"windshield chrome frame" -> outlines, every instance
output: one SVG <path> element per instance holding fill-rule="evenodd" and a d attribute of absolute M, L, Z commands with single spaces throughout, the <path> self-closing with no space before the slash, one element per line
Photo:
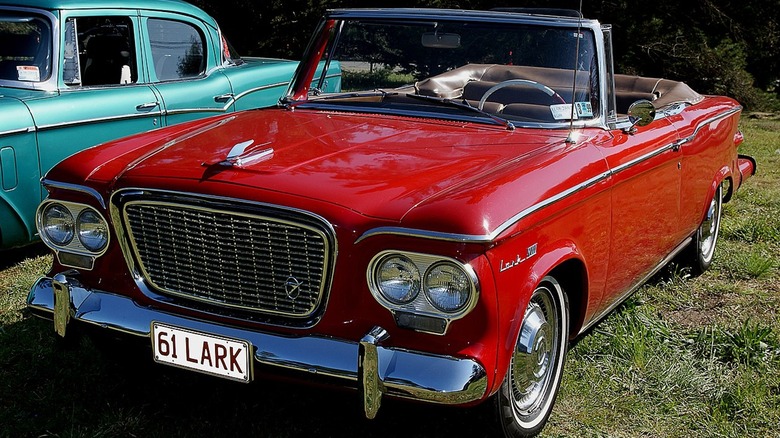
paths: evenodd
<path fill-rule="evenodd" d="M 598 117 L 583 121 L 536 122 L 508 119 L 515 127 L 546 128 L 558 129 L 572 127 L 576 129 L 590 127 L 607 128 L 608 88 L 608 72 L 601 25 L 598 20 L 572 17 L 549 16 L 507 12 L 468 10 L 412 8 L 367 9 L 338 9 L 328 10 L 311 39 L 300 66 L 291 82 L 286 94 L 280 101 L 281 104 L 295 104 L 295 108 L 320 108 L 329 111 L 364 112 L 379 112 L 372 108 L 349 104 L 333 105 L 333 102 L 320 102 L 307 96 L 301 99 L 294 99 L 308 86 L 307 82 L 317 82 L 318 77 L 305 78 L 301 75 L 314 69 L 303 68 L 304 64 L 318 63 L 328 56 L 317 44 L 324 36 L 321 32 L 329 32 L 335 27 L 341 27 L 344 21 L 369 20 L 406 21 L 438 21 L 511 24 L 545 26 L 578 29 L 591 32 L 594 37 L 600 91 L 599 102 L 600 108 Z M 493 125 L 495 121 L 477 114 L 465 114 L 457 119 L 467 122 L 479 122 Z M 399 109 L 398 115 L 411 115 Z M 438 118 L 436 112 L 430 112 L 431 118 Z M 415 112 L 413 117 L 422 117 L 421 112 Z M 442 117 L 452 120 L 452 116 Z"/>
<path fill-rule="evenodd" d="M 49 77 L 46 81 L 36 82 L 20 81 L 0 79 L 0 87 L 34 90 L 49 91 L 56 91 L 58 88 L 61 65 L 60 52 L 60 23 L 58 17 L 48 10 L 25 7 L 3 6 L 2 11 L 11 11 L 17 13 L 26 13 L 33 14 L 47 18 L 51 25 L 51 48 L 52 52 L 51 61 L 51 73 Z"/>

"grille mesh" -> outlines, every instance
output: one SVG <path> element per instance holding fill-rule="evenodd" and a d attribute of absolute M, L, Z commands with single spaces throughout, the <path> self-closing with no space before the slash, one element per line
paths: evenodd
<path fill-rule="evenodd" d="M 314 312 L 321 299 L 324 287 L 327 252 L 327 242 L 320 232 L 305 226 L 264 217 L 171 204 L 147 202 L 126 204 L 125 212 L 129 235 L 147 280 L 162 293 L 192 298 L 219 306 L 232 307 L 296 317 L 308 316 Z"/>

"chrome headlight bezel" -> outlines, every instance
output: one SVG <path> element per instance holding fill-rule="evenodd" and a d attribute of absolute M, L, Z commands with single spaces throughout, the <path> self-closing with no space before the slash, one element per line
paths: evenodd
<path fill-rule="evenodd" d="M 479 284 L 478 279 L 471 265 L 449 257 L 436 255 L 396 250 L 387 250 L 379 253 L 373 257 L 368 266 L 367 275 L 369 290 L 377 301 L 383 306 L 395 314 L 402 313 L 444 319 L 447 323 L 462 318 L 475 307 L 479 297 Z M 376 279 L 379 271 L 385 262 L 396 258 L 410 260 L 417 268 L 421 279 L 420 290 L 413 299 L 406 302 L 394 302 L 386 297 L 377 283 Z M 434 304 L 431 299 L 426 280 L 431 272 L 441 266 L 445 266 L 456 269 L 462 274 L 462 279 L 467 282 L 468 297 L 456 308 L 450 310 Z"/>
<path fill-rule="evenodd" d="M 108 222 L 100 212 L 91 206 L 84 204 L 58 200 L 46 200 L 39 206 L 36 216 L 36 224 L 41 240 L 59 256 L 65 254 L 88 258 L 92 260 L 104 254 L 110 245 L 110 231 Z M 47 231 L 47 222 L 46 213 L 53 208 L 58 208 L 66 210 L 72 219 L 72 237 L 68 240 L 55 240 Z M 92 222 L 90 228 L 104 229 L 104 236 L 98 245 L 91 245 L 83 235 L 87 230 L 85 218 L 91 218 Z M 85 266 L 82 260 L 74 263 L 62 263 L 74 267 L 91 269 L 91 262 L 89 267 Z M 61 262 L 64 257 L 59 257 Z M 68 261 L 73 258 L 67 257 Z"/>

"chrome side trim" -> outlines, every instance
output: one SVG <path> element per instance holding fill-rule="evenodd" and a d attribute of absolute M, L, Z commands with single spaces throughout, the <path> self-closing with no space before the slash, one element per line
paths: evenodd
<path fill-rule="evenodd" d="M 699 131 L 708 125 L 737 113 L 742 110 L 742 106 L 738 106 L 699 123 L 693 133 L 687 137 L 666 145 L 614 168 L 541 201 L 520 212 L 501 224 L 491 232 L 480 235 L 449 233 L 401 227 L 380 227 L 369 230 L 362 234 L 355 242 L 355 245 L 366 239 L 375 235 L 386 234 L 455 242 L 470 243 L 487 243 L 491 242 L 513 225 L 534 212 L 558 202 L 578 192 L 583 190 L 641 163 L 670 150 L 677 150 L 684 144 L 694 140 Z"/>
<path fill-rule="evenodd" d="M 680 144 L 693 141 L 698 134 L 700 130 L 704 128 L 704 126 L 708 125 L 730 116 L 743 110 L 743 106 L 736 106 L 736 107 L 722 113 L 718 115 L 712 117 L 698 124 L 696 128 L 693 133 L 689 136 L 681 140 L 683 142 Z"/>
<path fill-rule="evenodd" d="M 278 87 L 285 87 L 289 86 L 289 82 L 277 82 L 279 83 L 270 84 L 249 89 L 233 97 L 233 101 L 238 101 L 242 97 L 248 94 L 255 92 L 273 88 Z"/>
<path fill-rule="evenodd" d="M 11 135 L 20 133 L 24 133 L 35 132 L 36 130 L 37 129 L 33 126 L 29 126 L 31 127 L 27 127 L 13 130 L 4 131 L 0 132 L 0 137 L 8 135 Z"/>
<path fill-rule="evenodd" d="M 340 379 L 355 387 L 365 387 L 359 364 L 361 342 L 327 336 L 286 336 L 235 326 L 222 325 L 198 319 L 192 319 L 137 305 L 131 298 L 104 291 L 87 289 L 67 273 L 56 276 L 57 282 L 67 290 L 59 292 L 67 305 L 67 316 L 56 313 L 61 325 L 77 321 L 130 335 L 148 338 L 151 343 L 151 322 L 155 321 L 192 330 L 250 342 L 256 348 L 254 356 L 256 363 L 275 368 L 300 372 L 302 377 L 318 375 Z M 478 400 L 487 395 L 487 374 L 485 368 L 474 359 L 432 354 L 425 352 L 373 344 L 370 349 L 376 349 L 375 363 L 373 354 L 368 358 L 369 372 L 375 369 L 377 380 L 375 389 L 379 389 L 386 395 L 442 404 L 463 404 Z M 36 315 L 50 320 L 54 318 L 55 302 L 53 280 L 43 276 L 32 287 L 27 298 L 27 306 Z M 360 340 L 371 344 L 369 333 Z"/>
<path fill-rule="evenodd" d="M 159 117 L 163 114 L 159 110 L 158 112 L 154 112 L 135 114 L 127 114 L 121 115 L 87 119 L 57 123 L 46 125 L 40 125 L 36 127 L 38 131 L 46 130 L 65 127 L 91 124 L 112 121 L 119 121 L 140 118 Z"/>
<path fill-rule="evenodd" d="M 389 234 L 412 237 L 419 237 L 428 239 L 468 243 L 487 243 L 495 240 L 498 236 L 520 220 L 546 207 L 562 200 L 596 184 L 609 178 L 612 174 L 609 170 L 602 173 L 562 192 L 533 205 L 518 213 L 500 225 L 493 231 L 487 234 L 481 235 L 476 235 L 449 233 L 415 229 L 400 227 L 380 227 L 367 231 L 356 240 L 355 245 L 370 237 L 381 234 Z"/>
<path fill-rule="evenodd" d="M 90 187 L 69 183 L 60 182 L 44 178 L 41 182 L 45 188 L 52 187 L 57 189 L 81 192 L 91 196 L 98 201 L 101 207 L 105 209 L 106 208 L 106 204 L 103 198 L 98 191 Z"/>
<path fill-rule="evenodd" d="M 641 156 L 631 160 L 621 165 L 619 165 L 612 169 L 611 174 L 616 174 L 621 172 L 650 159 L 662 154 L 663 153 L 674 149 L 680 145 L 680 141 L 668 144 L 660 148 Z"/>

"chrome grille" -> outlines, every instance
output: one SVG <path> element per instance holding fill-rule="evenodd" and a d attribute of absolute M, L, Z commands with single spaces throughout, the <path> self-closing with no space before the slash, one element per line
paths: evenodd
<path fill-rule="evenodd" d="M 269 217 L 170 203 L 146 201 L 137 201 L 124 204 L 125 222 L 136 258 L 147 281 L 161 293 L 189 298 L 219 306 L 236 308 L 295 317 L 309 316 L 315 311 L 322 298 L 325 285 L 328 253 L 328 240 L 322 231 L 307 225 Z"/>

